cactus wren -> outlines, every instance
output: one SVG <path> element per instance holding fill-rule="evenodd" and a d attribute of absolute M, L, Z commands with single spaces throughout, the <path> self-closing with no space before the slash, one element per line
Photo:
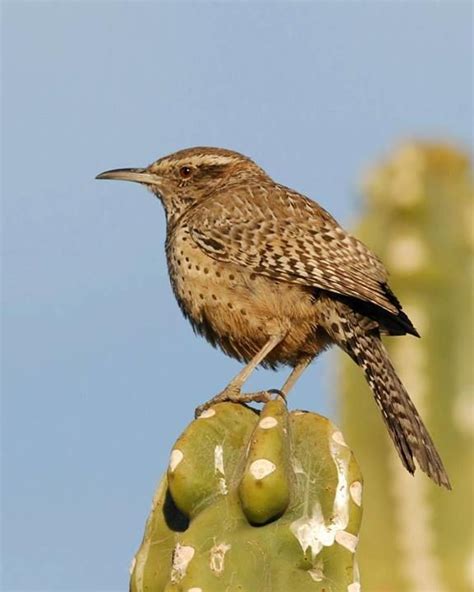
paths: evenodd
<path fill-rule="evenodd" d="M 145 185 L 163 204 L 167 222 L 166 253 L 172 287 L 180 308 L 195 330 L 212 344 L 246 365 L 221 393 L 199 408 L 197 412 L 218 401 L 265 401 L 269 393 L 241 394 L 242 385 L 258 365 L 274 368 L 283 364 L 294 368 L 280 391 L 285 396 L 311 361 L 328 346 L 336 344 L 361 367 L 403 464 L 411 474 L 415 471 L 414 457 L 424 472 L 439 485 L 450 488 L 449 479 L 430 436 L 391 363 L 380 335 L 419 335 L 387 283 L 387 273 L 381 262 L 365 245 L 341 228 L 331 215 L 312 200 L 274 181 L 251 159 L 227 149 L 198 147 L 179 151 L 156 161 L 146 168 L 128 168 L 103 172 L 96 178 L 133 181 Z"/>

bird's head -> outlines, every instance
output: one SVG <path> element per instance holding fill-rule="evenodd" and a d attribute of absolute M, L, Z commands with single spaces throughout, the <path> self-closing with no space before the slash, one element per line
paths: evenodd
<path fill-rule="evenodd" d="M 97 175 L 96 179 L 107 179 L 133 181 L 143 184 L 161 200 L 165 208 L 168 222 L 173 222 L 192 206 L 225 185 L 244 181 L 251 177 L 265 175 L 264 171 L 249 158 L 239 153 L 221 148 L 197 147 L 182 150 L 161 158 L 145 168 L 131 168 L 110 170 Z"/>

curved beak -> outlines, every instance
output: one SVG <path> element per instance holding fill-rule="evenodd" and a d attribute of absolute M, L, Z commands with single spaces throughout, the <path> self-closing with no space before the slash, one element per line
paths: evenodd
<path fill-rule="evenodd" d="M 121 180 L 141 183 L 144 184 L 159 184 L 159 178 L 155 175 L 151 173 L 146 169 L 142 168 L 123 168 L 121 169 L 117 169 L 105 171 L 99 174 L 94 178 L 98 179 Z"/>

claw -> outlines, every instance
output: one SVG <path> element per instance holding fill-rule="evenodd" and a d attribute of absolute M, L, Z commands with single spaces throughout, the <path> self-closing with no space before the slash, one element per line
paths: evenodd
<path fill-rule="evenodd" d="M 281 398 L 285 403 L 286 405 L 287 399 L 286 395 L 283 391 L 279 389 L 271 389 L 267 392 L 270 394 L 275 395 L 274 399 L 277 400 L 275 399 Z"/>
<path fill-rule="evenodd" d="M 281 392 L 276 390 L 268 391 L 261 391 L 250 393 L 241 393 L 240 390 L 231 387 L 226 389 L 208 401 L 197 407 L 195 411 L 195 417 L 196 419 L 205 411 L 215 404 L 223 402 L 231 402 L 243 404 L 254 402 L 265 403 L 272 399 L 272 394 L 278 393 L 281 397 Z"/>

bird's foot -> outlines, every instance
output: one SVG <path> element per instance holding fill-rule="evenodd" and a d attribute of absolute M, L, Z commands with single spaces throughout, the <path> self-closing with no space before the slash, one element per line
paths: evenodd
<path fill-rule="evenodd" d="M 195 418 L 197 418 L 205 411 L 215 404 L 225 402 L 231 402 L 243 404 L 254 402 L 265 403 L 271 400 L 273 394 L 283 395 L 280 391 L 275 390 L 251 392 L 252 393 L 242 393 L 237 387 L 229 386 L 220 393 L 205 403 L 197 407 L 195 411 Z"/>

